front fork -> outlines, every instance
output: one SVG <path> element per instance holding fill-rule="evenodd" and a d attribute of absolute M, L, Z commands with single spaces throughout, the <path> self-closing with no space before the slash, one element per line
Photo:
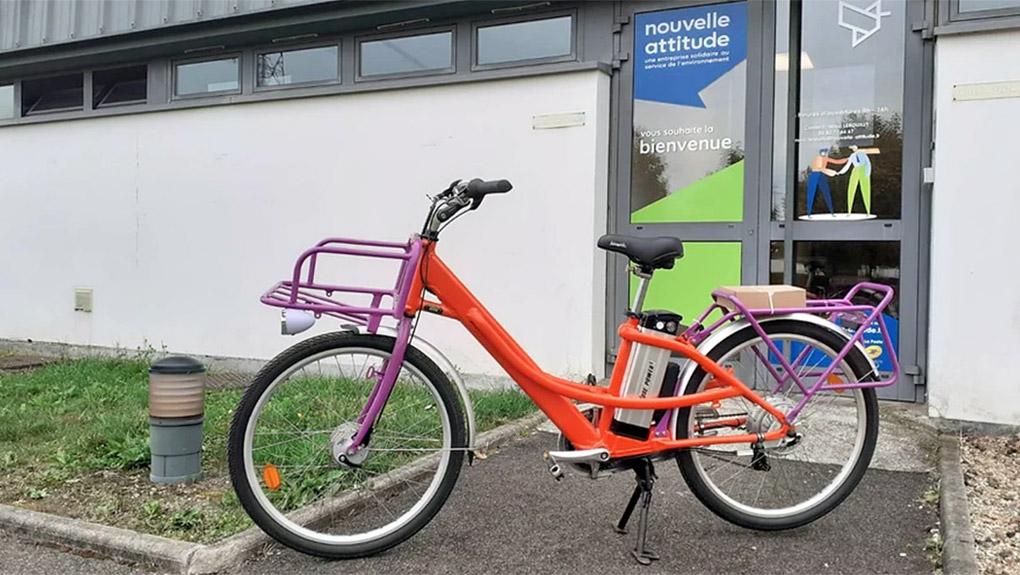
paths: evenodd
<path fill-rule="evenodd" d="M 382 411 L 391 394 L 403 364 L 413 325 L 415 319 L 404 316 L 399 322 L 393 350 L 389 358 L 385 363 L 383 371 L 375 384 L 367 402 L 358 418 L 358 428 L 348 448 L 348 454 L 353 455 L 363 448 L 369 439 L 374 425 Z"/>

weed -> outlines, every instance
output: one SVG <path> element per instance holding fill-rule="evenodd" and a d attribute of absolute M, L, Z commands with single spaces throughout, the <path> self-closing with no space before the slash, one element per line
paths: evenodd
<path fill-rule="evenodd" d="M 167 529 L 174 531 L 180 531 L 185 532 L 196 529 L 203 523 L 204 515 L 201 511 L 193 507 L 189 507 L 175 512 L 171 514 L 167 522 Z"/>
<path fill-rule="evenodd" d="M 938 506 L 940 499 L 938 487 L 937 485 L 935 486 L 930 486 L 919 498 L 920 503 L 931 506 Z"/>
<path fill-rule="evenodd" d="M 931 529 L 929 536 L 925 542 L 924 551 L 928 559 L 931 563 L 934 571 L 938 572 L 942 567 L 943 540 L 940 531 L 937 527 Z"/>
<path fill-rule="evenodd" d="M 40 500 L 46 498 L 49 494 L 46 489 L 38 488 L 30 488 L 26 490 L 26 495 L 29 499 L 36 500 Z"/>

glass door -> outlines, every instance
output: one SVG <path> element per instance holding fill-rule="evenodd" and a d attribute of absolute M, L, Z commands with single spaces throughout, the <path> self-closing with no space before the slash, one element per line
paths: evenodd
<path fill-rule="evenodd" d="M 917 358 L 919 314 L 918 281 L 920 233 L 918 223 L 921 161 L 923 84 L 918 77 L 922 64 L 922 38 L 908 25 L 923 15 L 910 13 L 922 4 L 874 0 L 843 0 L 839 2 L 792 2 L 788 0 L 775 3 L 774 148 L 770 201 L 762 222 L 769 230 L 768 276 L 758 280 L 804 286 L 812 297 L 840 297 L 855 283 L 866 280 L 891 285 L 899 294 L 884 318 L 893 335 L 894 349 L 887 349 L 877 335 L 864 344 L 880 370 L 889 367 L 889 355 L 897 352 L 908 372 L 895 388 L 880 390 L 880 397 L 908 400 L 918 400 L 914 377 L 920 375 Z"/>
<path fill-rule="evenodd" d="M 762 163 L 758 140 L 761 130 L 757 112 L 762 104 L 761 67 L 764 3 L 740 1 L 716 2 L 647 2 L 623 3 L 618 51 L 625 56 L 614 79 L 614 104 L 616 135 L 613 230 L 624 234 L 677 237 L 685 242 L 685 257 L 671 270 L 659 270 L 651 283 L 644 307 L 673 310 L 691 321 L 709 304 L 711 291 L 721 285 L 736 285 L 756 278 L 757 212 L 761 186 L 756 175 Z M 607 348 L 615 352 L 615 328 L 635 286 L 622 258 L 611 258 L 610 272 L 611 313 L 607 319 Z"/>

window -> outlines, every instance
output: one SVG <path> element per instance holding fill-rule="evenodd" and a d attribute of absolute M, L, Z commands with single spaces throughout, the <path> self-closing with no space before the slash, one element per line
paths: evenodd
<path fill-rule="evenodd" d="M 794 195 L 792 218 L 805 221 L 834 222 L 901 218 L 903 185 L 903 133 L 905 58 L 907 6 L 890 4 L 879 28 L 864 38 L 839 24 L 839 4 L 824 2 L 803 2 L 801 10 L 801 53 L 798 122 L 795 138 L 797 153 L 795 157 L 797 178 L 788 184 L 784 177 L 781 191 L 773 194 L 773 213 L 777 220 L 787 218 L 785 192 L 792 183 Z M 776 85 L 786 86 L 790 80 L 788 72 L 777 71 Z M 786 108 L 776 111 L 776 118 L 786 118 Z"/>
<path fill-rule="evenodd" d="M 378 40 L 362 41 L 360 45 L 360 61 L 359 76 L 364 77 L 386 76 L 401 74 L 422 74 L 453 71 L 453 31 L 443 32 Z"/>
<path fill-rule="evenodd" d="M 14 117 L 14 85 L 4 85 L 0 87 L 0 120 L 9 119 Z"/>
<path fill-rule="evenodd" d="M 1006 10 L 1011 9 L 1020 10 L 1020 0 L 958 0 L 958 12 L 962 13 L 997 10 Z"/>
<path fill-rule="evenodd" d="M 125 105 L 145 103 L 147 99 L 147 65 L 142 65 L 128 67 L 95 71 L 92 77 L 93 82 L 92 95 L 94 109 Z"/>
<path fill-rule="evenodd" d="M 230 92 L 239 92 L 240 86 L 239 57 L 234 57 L 196 62 L 178 63 L 175 68 L 175 95 L 180 96 L 189 96 Z"/>
<path fill-rule="evenodd" d="M 573 20 L 571 16 L 563 16 L 554 18 L 481 27 L 477 29 L 477 65 L 490 65 L 521 61 L 568 57 L 572 55 L 572 34 Z"/>
<path fill-rule="evenodd" d="M 339 80 L 339 49 L 337 45 L 263 53 L 257 56 L 256 71 L 257 86 L 264 87 L 335 82 Z"/>
<path fill-rule="evenodd" d="M 968 32 L 1016 27 L 1020 26 L 1020 0 L 944 0 L 939 5 L 939 28 L 936 29 L 936 33 Z"/>
<path fill-rule="evenodd" d="M 22 82 L 22 114 L 26 116 L 38 114 L 79 110 L 83 109 L 84 103 L 83 74 L 79 73 L 27 81 Z"/>

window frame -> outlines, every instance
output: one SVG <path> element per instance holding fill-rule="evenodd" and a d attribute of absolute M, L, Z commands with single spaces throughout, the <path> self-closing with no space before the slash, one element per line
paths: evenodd
<path fill-rule="evenodd" d="M 91 68 L 85 68 L 71 71 L 53 72 L 34 75 L 20 79 L 16 82 L 17 86 L 15 90 L 16 104 L 16 114 L 15 119 L 24 118 L 34 118 L 50 116 L 62 117 L 66 115 L 87 114 L 92 110 L 89 94 L 91 87 Z M 74 75 L 80 75 L 82 80 L 82 103 L 80 108 L 63 108 L 54 110 L 26 113 L 24 107 L 24 83 Z M 4 120 L 5 123 L 12 120 Z"/>
<path fill-rule="evenodd" d="M 287 43 L 281 42 L 276 44 L 255 46 L 252 50 L 251 72 L 253 93 L 322 86 L 339 85 L 343 83 L 343 47 L 342 37 L 333 37 L 326 39 L 317 39 Z M 326 47 L 335 47 L 337 51 L 336 64 L 336 74 L 334 79 L 302 82 L 267 86 L 260 86 L 258 73 L 259 57 L 266 54 L 291 52 Z"/>
<path fill-rule="evenodd" d="M 0 88 L 10 87 L 12 100 L 11 116 L 7 118 L 0 117 L 0 125 L 4 125 L 15 122 L 21 117 L 20 112 L 20 97 L 19 82 L 11 80 L 12 81 L 0 81 Z"/>
<path fill-rule="evenodd" d="M 196 57 L 170 58 L 169 67 L 170 77 L 169 92 L 171 101 L 189 100 L 241 94 L 244 86 L 244 56 L 242 50 L 233 50 L 228 52 L 219 52 L 214 55 L 208 55 Z M 203 63 L 231 59 L 237 59 L 237 89 L 202 92 L 190 94 L 177 94 L 178 69 L 180 65 Z"/>
<path fill-rule="evenodd" d="M 960 0 L 949 0 L 949 20 L 954 22 L 961 21 L 987 19 L 1014 16 L 1020 16 L 1020 3 L 1015 7 L 967 11 L 961 12 L 959 8 Z"/>
<path fill-rule="evenodd" d="M 143 61 L 135 61 L 118 64 L 99 67 L 87 68 L 85 70 L 90 88 L 90 92 L 87 96 L 88 110 L 104 110 L 135 106 L 141 106 L 147 104 L 152 101 L 150 90 L 152 73 L 152 60 L 145 60 Z M 145 66 L 146 96 L 145 100 L 140 100 L 113 104 L 102 106 L 97 105 L 94 101 L 94 97 L 92 93 L 95 87 L 94 74 L 98 72 L 138 67 Z"/>
<path fill-rule="evenodd" d="M 487 70 L 529 66 L 552 63 L 578 61 L 579 30 L 577 8 L 572 8 L 528 13 L 500 18 L 475 19 L 471 21 L 471 71 L 483 71 Z M 562 17 L 570 17 L 571 26 L 570 53 L 566 55 L 534 58 L 487 64 L 479 64 L 479 30 L 483 28 L 536 21 L 556 19 Z"/>
<path fill-rule="evenodd" d="M 415 78 L 456 74 L 458 56 L 457 27 L 455 23 L 445 25 L 417 28 L 384 33 L 354 34 L 354 78 L 356 83 L 405 78 Z M 367 42 L 390 40 L 411 37 L 433 35 L 443 33 L 450 33 L 450 66 L 445 68 L 410 72 L 401 72 L 385 74 L 374 74 L 366 76 L 362 74 L 362 45 Z"/>
<path fill-rule="evenodd" d="M 937 4 L 937 25 L 933 31 L 935 35 L 965 33 L 1011 29 L 1020 28 L 1020 7 L 985 10 L 977 10 L 969 12 L 959 12 L 959 0 L 936 0 Z"/>

